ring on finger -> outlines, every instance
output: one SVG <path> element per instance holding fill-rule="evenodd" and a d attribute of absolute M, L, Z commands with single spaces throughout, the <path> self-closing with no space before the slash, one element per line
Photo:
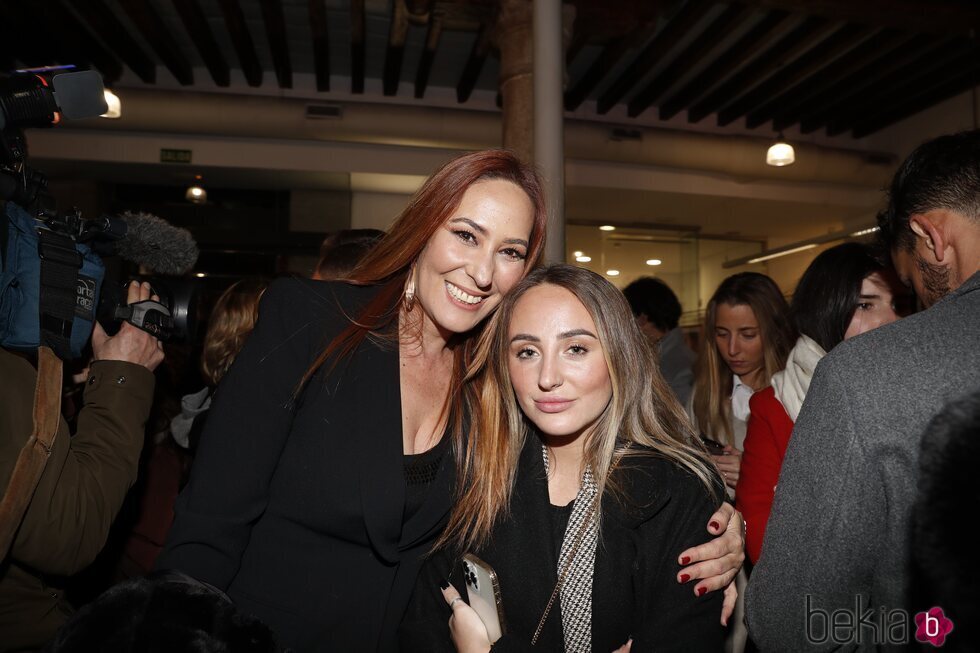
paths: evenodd
<path fill-rule="evenodd" d="M 456 596 L 450 601 L 449 605 L 450 609 L 452 609 L 457 601 L 463 601 L 462 597 L 460 596 Z"/>

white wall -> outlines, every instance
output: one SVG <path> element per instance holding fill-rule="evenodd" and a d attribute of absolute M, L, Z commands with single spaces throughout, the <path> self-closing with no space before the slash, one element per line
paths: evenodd
<path fill-rule="evenodd" d="M 386 230 L 409 202 L 411 195 L 391 193 L 382 193 L 361 191 L 351 193 L 351 228 L 372 228 Z"/>

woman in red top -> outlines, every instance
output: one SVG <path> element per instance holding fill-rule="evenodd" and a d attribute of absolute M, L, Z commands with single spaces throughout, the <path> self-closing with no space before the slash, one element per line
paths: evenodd
<path fill-rule="evenodd" d="M 815 258 L 802 276 L 792 300 L 791 313 L 800 335 L 787 360 L 785 369 L 773 375 L 770 387 L 754 394 L 749 401 L 750 413 L 736 494 L 736 504 L 747 522 L 747 551 L 752 564 L 758 561 L 780 471 L 793 428 L 817 364 L 825 354 L 842 341 L 896 320 L 899 316 L 895 300 L 905 295 L 893 271 L 874 258 L 869 247 L 858 243 L 846 243 L 825 251 Z"/>

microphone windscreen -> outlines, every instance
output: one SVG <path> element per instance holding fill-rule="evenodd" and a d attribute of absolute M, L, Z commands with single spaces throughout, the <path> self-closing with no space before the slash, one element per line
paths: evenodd
<path fill-rule="evenodd" d="M 162 219 L 151 214 L 127 212 L 120 216 L 126 223 L 128 228 L 125 236 L 116 243 L 115 249 L 119 256 L 127 260 L 147 267 L 158 273 L 168 275 L 181 275 L 192 269 L 196 263 L 199 253 L 196 243 L 188 230 L 172 226 Z"/>
<path fill-rule="evenodd" d="M 52 84 L 56 101 L 62 115 L 68 119 L 75 119 L 96 117 L 108 112 L 101 75 L 94 71 L 80 71 L 56 74 L 53 78 Z"/>

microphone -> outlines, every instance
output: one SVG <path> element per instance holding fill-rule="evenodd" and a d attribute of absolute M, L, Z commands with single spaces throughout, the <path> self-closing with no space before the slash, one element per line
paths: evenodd
<path fill-rule="evenodd" d="M 159 274 L 170 275 L 181 275 L 192 269 L 197 261 L 199 251 L 196 243 L 188 230 L 176 227 L 152 214 L 140 212 L 126 212 L 118 216 L 104 216 L 92 224 L 92 230 L 101 232 L 113 242 L 100 244 L 97 239 L 93 244 L 100 253 L 114 253 L 126 260 L 148 268 Z"/>

